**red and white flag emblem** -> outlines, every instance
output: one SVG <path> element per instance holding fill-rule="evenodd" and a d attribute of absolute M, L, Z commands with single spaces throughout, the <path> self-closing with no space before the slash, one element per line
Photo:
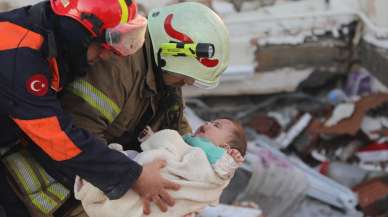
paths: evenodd
<path fill-rule="evenodd" d="M 26 87 L 28 92 L 36 96 L 43 96 L 47 94 L 48 90 L 48 81 L 46 77 L 42 74 L 33 74 L 26 82 Z"/>

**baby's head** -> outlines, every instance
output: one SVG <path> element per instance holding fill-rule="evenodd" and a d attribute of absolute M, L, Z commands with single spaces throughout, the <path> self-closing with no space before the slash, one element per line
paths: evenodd
<path fill-rule="evenodd" d="M 194 136 L 198 136 L 207 138 L 214 144 L 220 147 L 227 149 L 231 148 L 232 149 L 237 149 L 242 156 L 245 156 L 247 143 L 244 131 L 240 123 L 232 119 L 228 118 L 220 118 L 222 119 L 217 119 L 210 122 L 207 122 L 199 127 L 194 134 Z"/>

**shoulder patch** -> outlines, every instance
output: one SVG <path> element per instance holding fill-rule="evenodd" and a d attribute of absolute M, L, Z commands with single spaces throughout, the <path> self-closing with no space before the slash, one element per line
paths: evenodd
<path fill-rule="evenodd" d="M 28 92 L 35 96 L 43 96 L 47 94 L 49 86 L 48 84 L 48 80 L 45 75 L 41 74 L 35 74 L 26 80 L 26 88 Z"/>

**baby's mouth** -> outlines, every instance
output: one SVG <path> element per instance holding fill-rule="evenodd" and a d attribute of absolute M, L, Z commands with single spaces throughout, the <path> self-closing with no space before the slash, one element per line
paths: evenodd
<path fill-rule="evenodd" d="M 195 135 L 197 135 L 205 132 L 204 129 L 204 127 L 202 126 L 200 127 L 196 130 Z"/>

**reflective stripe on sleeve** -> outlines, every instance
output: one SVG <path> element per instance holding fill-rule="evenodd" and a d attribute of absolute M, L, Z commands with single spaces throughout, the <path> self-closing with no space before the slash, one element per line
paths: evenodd
<path fill-rule="evenodd" d="M 29 200 L 31 204 L 44 214 L 50 216 L 70 197 L 71 193 L 68 189 L 48 175 L 44 169 L 25 151 L 19 151 L 6 156 L 2 160 L 4 164 L 14 179 L 16 185 L 21 191 L 24 200 Z"/>
<path fill-rule="evenodd" d="M 81 79 L 75 81 L 69 85 L 68 85 L 67 89 L 75 95 L 80 97 L 84 100 L 91 106 L 101 113 L 108 121 L 110 124 L 114 121 L 121 111 L 118 105 L 112 100 L 99 90 L 86 81 Z"/>

